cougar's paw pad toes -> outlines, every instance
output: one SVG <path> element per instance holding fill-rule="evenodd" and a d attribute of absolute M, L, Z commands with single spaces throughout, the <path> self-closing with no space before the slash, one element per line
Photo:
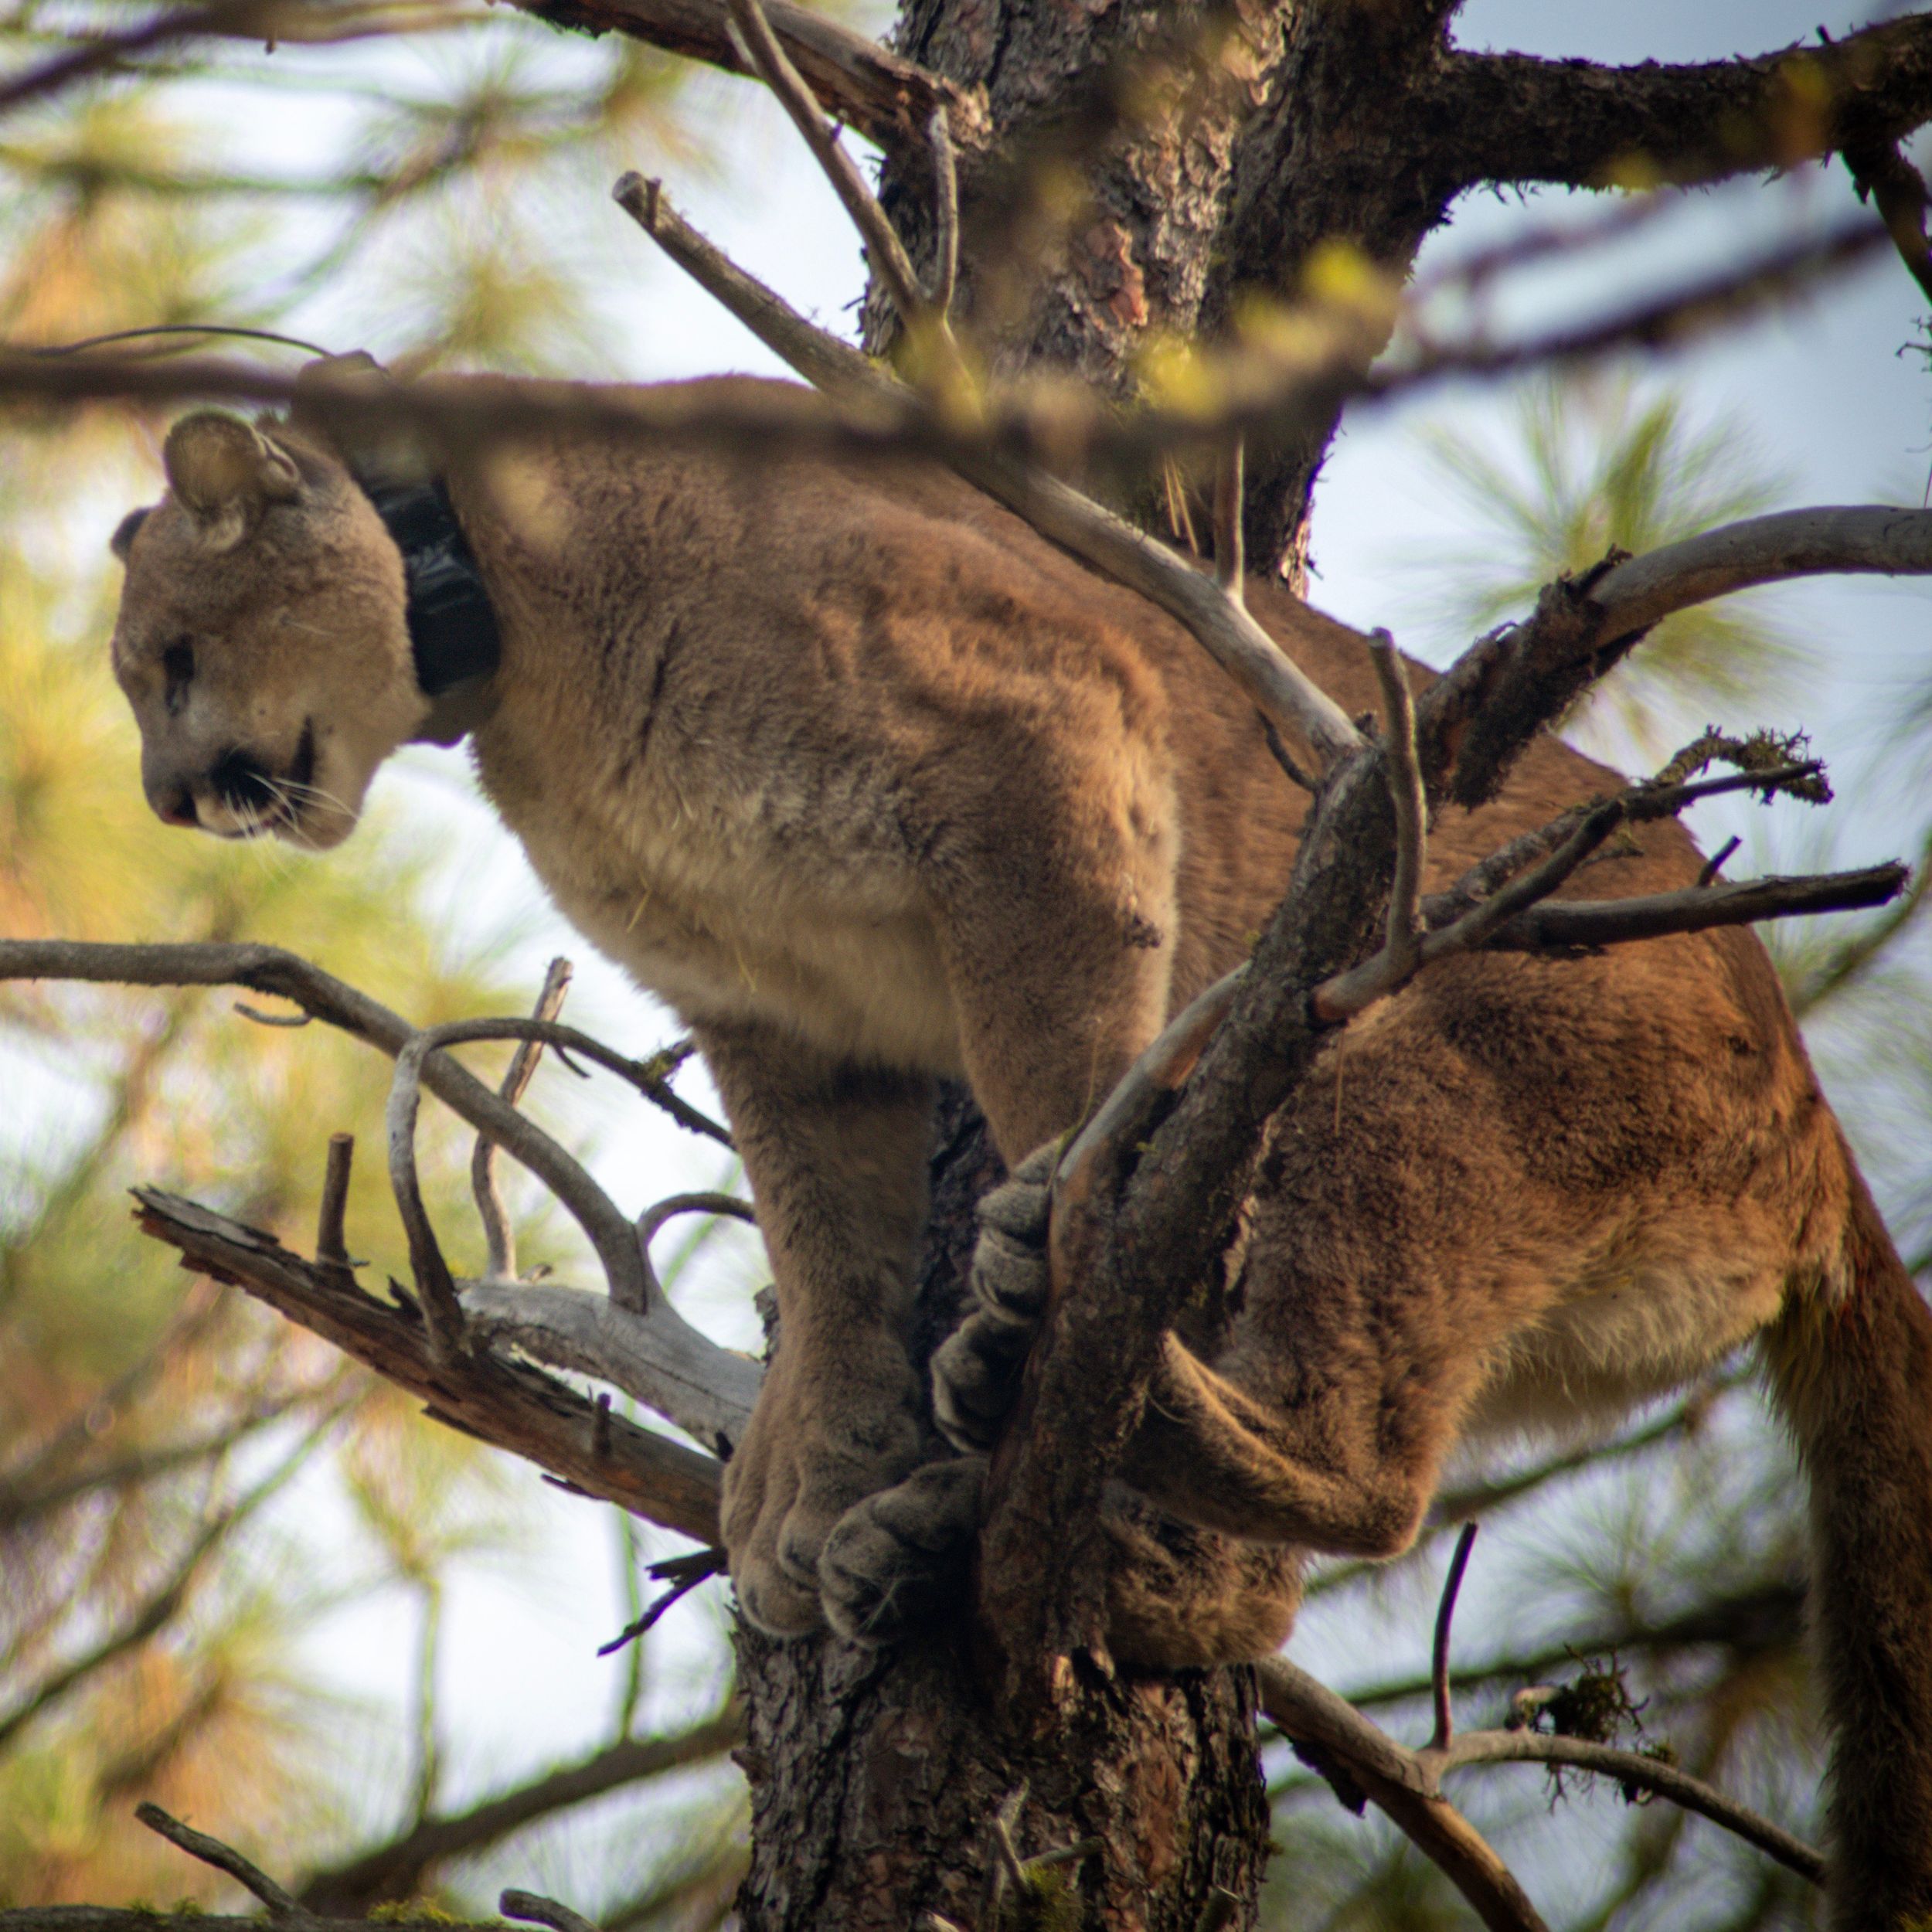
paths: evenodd
<path fill-rule="evenodd" d="M 968 1457 L 930 1464 L 896 1487 L 870 1496 L 844 1515 L 826 1540 L 818 1566 L 825 1618 L 836 1631 L 851 1640 L 876 1644 L 890 1641 L 910 1628 L 937 1621 L 957 1604 L 964 1585 L 978 1522 L 986 1466 L 983 1458 Z"/>
<path fill-rule="evenodd" d="M 1057 1142 L 1035 1151 L 1006 1182 L 991 1191 L 978 1204 L 979 1234 L 971 1267 L 972 1291 L 982 1306 L 1002 1310 L 1012 1316 L 1036 1320 L 1045 1311 L 1049 1285 L 1048 1241 L 1051 1181 L 1060 1151 Z"/>
<path fill-rule="evenodd" d="M 799 1446 L 799 1489 L 783 1519 L 777 1539 L 777 1560 L 787 1574 L 804 1589 L 816 1590 L 821 1553 L 835 1524 L 865 1500 L 898 1484 L 917 1467 L 929 1444 L 909 1400 L 900 1400 L 866 1414 L 862 1425 Z"/>
<path fill-rule="evenodd" d="M 1000 1311 L 1012 1318 L 1036 1322 L 1045 1313 L 1050 1282 L 1049 1264 L 1043 1247 L 1027 1246 L 998 1228 L 984 1226 L 975 1246 L 971 1270 L 971 1286 L 975 1299 L 982 1308 Z"/>
<path fill-rule="evenodd" d="M 740 1606 L 747 1620 L 767 1634 L 783 1638 L 804 1635 L 819 1628 L 824 1619 L 817 1587 L 802 1587 L 774 1560 L 750 1559 L 733 1565 L 732 1577 Z"/>
<path fill-rule="evenodd" d="M 935 1352 L 932 1365 L 934 1417 L 941 1432 L 956 1447 L 966 1451 L 990 1450 L 1018 1397 L 1025 1366 L 1036 1327 L 1034 1323 L 1015 1320 L 995 1310 L 983 1310 L 972 1316 Z"/>

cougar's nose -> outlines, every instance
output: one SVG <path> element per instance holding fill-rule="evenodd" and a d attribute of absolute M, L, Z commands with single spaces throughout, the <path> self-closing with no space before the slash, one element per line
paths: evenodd
<path fill-rule="evenodd" d="M 175 784 L 162 787 L 150 794 L 150 801 L 157 815 L 165 823 L 189 828 L 199 826 L 198 809 L 192 790 L 185 784 Z"/>

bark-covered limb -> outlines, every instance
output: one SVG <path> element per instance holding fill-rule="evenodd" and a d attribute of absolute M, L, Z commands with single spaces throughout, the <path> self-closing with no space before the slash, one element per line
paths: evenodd
<path fill-rule="evenodd" d="M 1264 1710 L 1293 1743 L 1312 1753 L 1325 1770 L 1344 1772 L 1443 1867 L 1491 1924 L 1540 1923 L 1519 1891 L 1516 1917 L 1488 1916 L 1503 1906 L 1502 1897 L 1489 1906 L 1464 1882 L 1464 1870 L 1515 1884 L 1480 1839 L 1470 1845 L 1448 1821 L 1461 1820 L 1442 1798 L 1442 1780 L 1451 1772 L 1481 1764 L 1520 1762 L 1571 1767 L 1611 1777 L 1624 1785 L 1664 1798 L 1726 1828 L 1815 1884 L 1823 1883 L 1824 1861 L 1818 1852 L 1773 1822 L 1663 1759 L 1582 1738 L 1520 1729 L 1447 1734 L 1440 1713 L 1449 1679 L 1440 1663 L 1430 1675 L 1438 1689 L 1437 1741 L 1415 1751 L 1401 1746 L 1346 1700 L 1283 1658 L 1259 1666 Z"/>
<path fill-rule="evenodd" d="M 1884 221 L 1904 265 L 1925 294 L 1932 298 L 1932 246 L 1929 247 L 1925 223 L 1929 196 L 1924 178 L 1906 157 L 1897 141 L 1882 138 L 1848 143 L 1842 155 L 1862 199 L 1869 199 Z"/>
<path fill-rule="evenodd" d="M 262 1903 L 272 1923 L 302 1924 L 308 1917 L 291 1893 L 233 1847 L 184 1825 L 155 1804 L 144 1802 L 135 1807 L 135 1816 L 140 1822 L 194 1858 L 233 1879 Z"/>
<path fill-rule="evenodd" d="M 195 1269 L 232 1283 L 419 1397 L 436 1419 L 534 1462 L 573 1488 L 707 1543 L 716 1542 L 720 1465 L 713 1459 L 610 1416 L 600 1425 L 594 1405 L 552 1376 L 520 1363 L 501 1362 L 480 1354 L 451 1364 L 435 1362 L 420 1318 L 408 1308 L 388 1306 L 341 1281 L 338 1271 L 287 1250 L 274 1236 L 158 1189 L 137 1189 L 142 1230 L 177 1248 Z"/>
<path fill-rule="evenodd" d="M 884 148 L 918 145 L 936 111 L 944 113 L 954 142 L 976 148 L 985 140 L 984 103 L 972 94 L 889 51 L 822 12 L 782 0 L 767 0 L 766 11 L 776 37 L 825 110 Z M 753 70 L 732 36 L 730 10 L 725 0 L 515 0 L 521 9 L 555 26 L 598 34 L 614 32 L 733 73 L 750 75 Z"/>
<path fill-rule="evenodd" d="M 1445 1873 L 1492 1932 L 1546 1932 L 1546 1923 L 1505 1866 L 1466 1819 L 1426 1780 L 1414 1754 L 1398 1744 L 1333 1692 L 1285 1658 L 1275 1657 L 1258 1666 L 1263 1710 L 1298 1747 L 1310 1750 L 1325 1768 L 1342 1770 Z"/>
<path fill-rule="evenodd" d="M 551 1932 L 600 1932 L 596 1923 L 567 1906 L 547 1896 L 513 1888 L 503 1890 L 498 1896 L 499 1909 L 507 1918 L 549 1927 Z"/>
<path fill-rule="evenodd" d="M 1824 1883 L 1825 1861 L 1816 1850 L 1775 1824 L 1662 1758 L 1577 1737 L 1539 1733 L 1526 1728 L 1462 1733 L 1442 1750 L 1427 1749 L 1415 1754 L 1426 1775 L 1437 1779 L 1450 1772 L 1480 1764 L 1534 1763 L 1586 1771 L 1611 1777 L 1624 1787 L 1663 1798 L 1726 1828 L 1816 1886 Z"/>
<path fill-rule="evenodd" d="M 1751 587 L 1813 574 L 1925 574 L 1932 572 L 1932 514 L 1923 510 L 1879 505 L 1821 506 L 1764 515 L 1725 526 L 1617 563 L 1590 586 L 1590 599 L 1601 614 L 1605 641 L 1645 630 L 1677 611 Z"/>
<path fill-rule="evenodd" d="M 1444 190 L 1502 182 L 1551 182 L 1577 187 L 1706 182 L 1743 173 L 1787 168 L 1857 144 L 1892 143 L 1932 119 L 1932 16 L 1917 15 L 1867 28 L 1837 42 L 1708 63 L 1611 68 L 1584 61 L 1542 60 L 1514 53 L 1453 55 L 1440 69 L 1419 122 L 1428 130 Z"/>

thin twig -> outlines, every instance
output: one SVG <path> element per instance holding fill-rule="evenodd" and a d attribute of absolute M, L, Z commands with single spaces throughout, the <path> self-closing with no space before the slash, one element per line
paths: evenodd
<path fill-rule="evenodd" d="M 670 1196 L 655 1204 L 638 1218 L 637 1226 L 638 1243 L 647 1281 L 648 1307 L 655 1308 L 662 1299 L 665 1293 L 650 1259 L 650 1244 L 667 1221 L 689 1213 L 731 1218 L 757 1226 L 757 1214 L 753 1205 L 736 1196 L 715 1192 L 700 1192 Z"/>
<path fill-rule="evenodd" d="M 386 1125 L 391 1188 L 406 1232 L 411 1271 L 421 1302 L 435 1359 L 447 1363 L 468 1352 L 467 1329 L 461 1303 L 423 1200 L 414 1145 L 419 1110 L 422 1060 L 434 1043 L 427 1032 L 413 1037 L 397 1056 L 388 1103 Z"/>
<path fill-rule="evenodd" d="M 1427 806 L 1416 743 L 1414 708 L 1405 668 L 1389 632 L 1379 629 L 1370 636 L 1369 654 L 1383 699 L 1389 789 L 1396 822 L 1396 856 L 1384 945 L 1394 971 L 1411 971 L 1418 956 L 1423 929 L 1420 910 L 1420 888 L 1427 859 Z"/>
<path fill-rule="evenodd" d="M 1462 1526 L 1449 1564 L 1436 1620 L 1432 1651 L 1432 1685 L 1434 1726 L 1431 1748 L 1440 1750 L 1448 1746 L 1454 1732 L 1449 1679 L 1451 1628 L 1457 1600 L 1479 1524 L 1472 1520 Z"/>
<path fill-rule="evenodd" d="M 927 146 L 933 177 L 934 232 L 934 267 L 927 297 L 932 311 L 943 320 L 948 320 L 957 287 L 959 253 L 959 209 L 956 159 L 946 110 L 942 107 L 936 109 L 927 123 Z"/>
<path fill-rule="evenodd" d="M 731 19 L 743 37 L 747 53 L 759 77 L 780 101 L 832 187 L 866 246 L 872 267 L 885 285 L 903 321 L 910 331 L 930 321 L 944 332 L 943 318 L 936 318 L 897 234 L 772 29 L 760 0 L 730 0 Z"/>
<path fill-rule="evenodd" d="M 1244 439 L 1237 434 L 1229 440 L 1217 471 L 1215 483 L 1213 540 L 1216 578 L 1224 595 L 1234 604 L 1244 605 Z"/>
<path fill-rule="evenodd" d="M 350 1261 L 345 1237 L 345 1215 L 351 1178 L 355 1140 L 352 1134 L 339 1132 L 330 1135 L 322 1193 L 318 1210 L 315 1251 L 318 1260 L 347 1269 Z"/>
<path fill-rule="evenodd" d="M 597 1650 L 600 1657 L 612 1655 L 648 1634 L 668 1611 L 686 1595 L 709 1578 L 724 1571 L 726 1560 L 724 1551 L 715 1547 L 651 1565 L 649 1572 L 655 1578 L 670 1581 L 671 1587 L 658 1596 L 638 1618 Z"/>
<path fill-rule="evenodd" d="M 486 1239 L 488 1273 L 499 1278 L 514 1278 L 516 1272 L 515 1236 L 496 1179 L 496 1143 L 486 1134 L 478 1134 L 471 1162 L 472 1192 Z M 512 1109 L 519 1106 L 536 1070 L 544 1044 L 539 1038 L 519 1041 L 499 1090 L 500 1098 Z M 532 1013 L 534 1019 L 543 1022 L 555 1022 L 568 991 L 573 970 L 569 959 L 560 956 L 550 962 Z"/>
<path fill-rule="evenodd" d="M 236 1850 L 219 1840 L 185 1825 L 155 1804 L 144 1801 L 135 1807 L 135 1816 L 140 1822 L 192 1856 L 234 1879 L 264 1904 L 272 1922 L 299 1925 L 310 1917 L 294 1896 Z"/>
<path fill-rule="evenodd" d="M 1662 1797 L 1732 1832 L 1815 1885 L 1823 1885 L 1827 1866 L 1822 1855 L 1772 1821 L 1661 1758 L 1574 1737 L 1525 1730 L 1464 1733 L 1440 1753 L 1429 1751 L 1417 1754 L 1426 1772 L 1433 1776 L 1476 1765 L 1526 1761 L 1598 1773 L 1628 1786 Z"/>
<path fill-rule="evenodd" d="M 499 1895 L 498 1908 L 505 1917 L 551 1927 L 553 1932 L 601 1932 L 595 1923 L 566 1906 L 546 1896 L 515 1889 L 505 1889 Z"/>

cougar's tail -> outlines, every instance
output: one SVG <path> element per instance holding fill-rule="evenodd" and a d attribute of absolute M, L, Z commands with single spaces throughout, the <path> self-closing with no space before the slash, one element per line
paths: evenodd
<path fill-rule="evenodd" d="M 1932 1923 L 1932 1313 L 1900 1260 L 1861 1178 L 1852 1171 L 1852 1204 L 1843 1251 L 1846 1291 L 1842 1296 L 1797 1293 L 1767 1338 L 1767 1355 L 1777 1396 L 1798 1441 L 1810 1481 L 1811 1621 L 1833 1743 L 1829 1798 L 1828 1886 L 1832 1932 L 1914 1932 Z"/>

